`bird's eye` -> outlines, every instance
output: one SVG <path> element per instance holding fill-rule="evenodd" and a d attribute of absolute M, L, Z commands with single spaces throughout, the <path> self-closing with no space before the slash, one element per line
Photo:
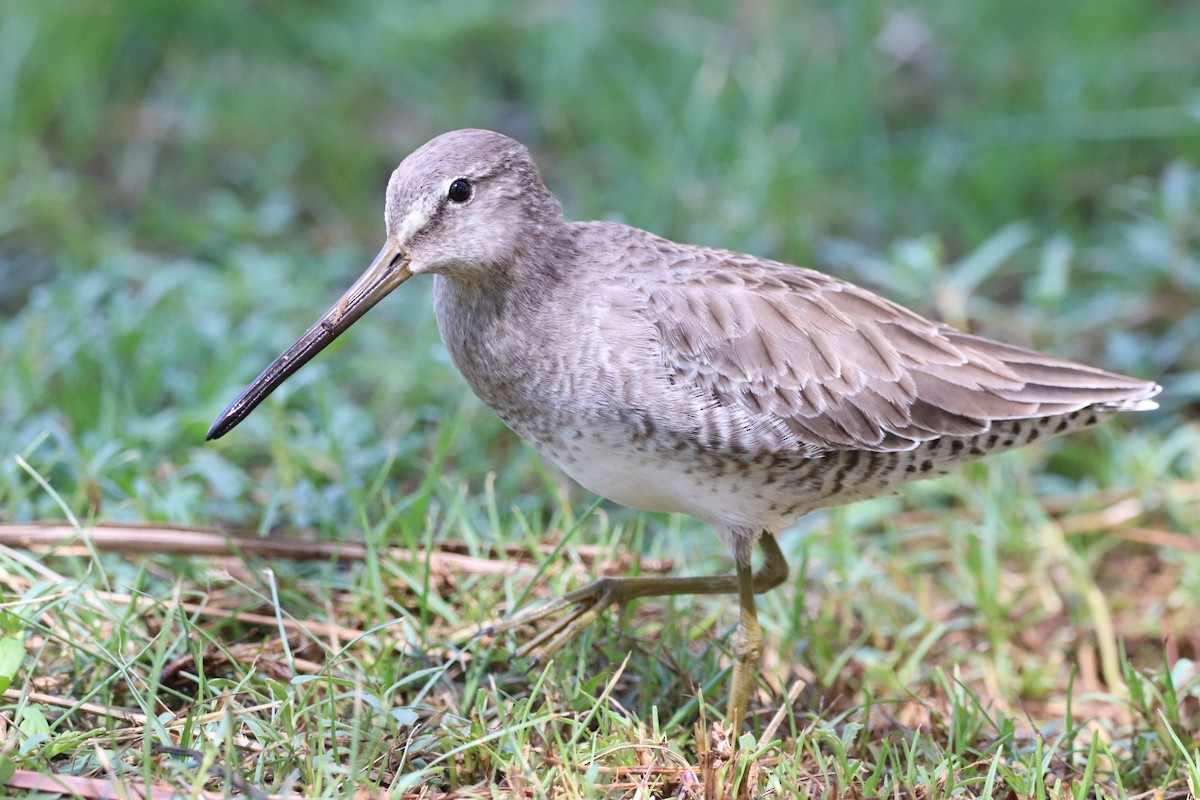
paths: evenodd
<path fill-rule="evenodd" d="M 472 197 L 472 185 L 466 178 L 457 178 L 450 184 L 447 195 L 452 202 L 459 203 L 465 203 Z"/>

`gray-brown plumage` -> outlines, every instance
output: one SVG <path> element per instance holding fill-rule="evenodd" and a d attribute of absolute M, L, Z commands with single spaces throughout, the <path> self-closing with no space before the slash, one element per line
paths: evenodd
<path fill-rule="evenodd" d="M 962 462 L 1087 426 L 1116 411 L 1152 409 L 1157 385 L 955 331 L 846 282 L 817 272 L 732 252 L 677 244 L 632 227 L 604 222 L 566 222 L 524 146 L 489 131 L 467 130 L 441 135 L 410 155 L 393 174 L 387 192 L 387 243 L 370 268 L 340 301 L 231 405 L 208 433 L 216 439 L 242 420 L 266 395 L 390 291 L 412 275 L 432 273 L 438 326 L 455 363 L 473 389 L 511 428 L 586 488 L 635 509 L 684 512 L 709 522 L 735 553 L 734 577 L 606 579 L 492 628 L 507 629 L 576 606 L 575 611 L 530 643 L 551 652 L 612 603 L 659 594 L 737 592 L 743 613 L 733 643 L 735 670 L 730 692 L 730 721 L 741 721 L 761 647 L 753 595 L 782 582 L 788 571 L 772 535 L 806 511 L 885 493 L 903 482 L 945 473 Z M 767 560 L 757 573 L 750 572 L 751 548 L 761 540 Z"/>

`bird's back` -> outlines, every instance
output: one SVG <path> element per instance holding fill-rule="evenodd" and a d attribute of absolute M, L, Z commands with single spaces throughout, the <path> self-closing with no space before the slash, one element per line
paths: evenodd
<path fill-rule="evenodd" d="M 637 360 L 626 364 L 627 378 L 659 391 L 660 424 L 689 434 L 704 446 L 717 451 L 756 453 L 855 450 L 909 450 L 942 436 L 969 437 L 988 432 L 998 421 L 1053 417 L 1092 407 L 1098 413 L 1147 408 L 1159 388 L 1155 384 L 958 331 L 930 320 L 852 284 L 818 272 L 726 251 L 680 245 L 636 229 L 610 223 L 581 224 L 582 235 L 606 240 L 605 263 L 592 266 L 593 314 L 616 362 L 620 352 L 633 353 Z M 692 403 L 664 402 L 662 398 L 689 397 Z"/>

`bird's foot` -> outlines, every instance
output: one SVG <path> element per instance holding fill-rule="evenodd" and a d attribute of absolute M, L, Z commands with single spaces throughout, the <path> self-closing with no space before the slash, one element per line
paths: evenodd
<path fill-rule="evenodd" d="M 566 644 L 593 623 L 604 610 L 613 605 L 622 605 L 638 593 L 625 590 L 626 582 L 639 580 L 635 578 L 605 577 L 597 580 L 581 588 L 522 610 L 508 617 L 494 622 L 479 629 L 457 632 L 456 639 L 463 639 L 498 636 L 521 627 L 535 624 L 560 614 L 566 613 L 517 649 L 513 655 L 514 660 L 531 656 L 541 660 L 550 658 Z"/>

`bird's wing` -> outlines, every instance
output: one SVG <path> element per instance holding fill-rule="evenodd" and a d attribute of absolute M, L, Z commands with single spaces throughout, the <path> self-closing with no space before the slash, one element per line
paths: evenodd
<path fill-rule="evenodd" d="M 960 332 L 929 320 L 858 287 L 814 271 L 757 261 L 723 253 L 725 266 L 680 280 L 645 284 L 636 306 L 641 309 L 668 384 L 692 400 L 686 419 L 664 420 L 673 427 L 689 427 L 704 447 L 741 452 L 806 452 L 852 449 L 883 451 L 907 450 L 941 436 L 968 436 L 986 431 L 993 421 L 1062 414 L 1094 405 L 1132 408 L 1158 391 L 1155 385 Z"/>

